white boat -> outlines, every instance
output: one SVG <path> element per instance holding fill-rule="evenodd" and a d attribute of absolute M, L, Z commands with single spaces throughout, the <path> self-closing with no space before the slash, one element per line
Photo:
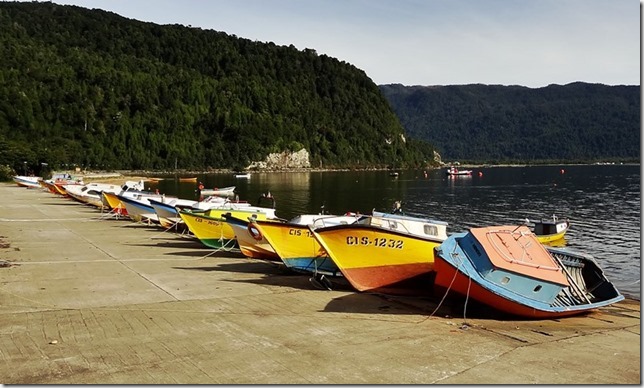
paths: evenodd
<path fill-rule="evenodd" d="M 249 179 L 251 178 L 251 174 L 249 173 L 238 173 L 234 174 L 235 179 L 236 178 Z"/>
<path fill-rule="evenodd" d="M 166 228 L 182 224 L 183 222 L 178 212 L 183 209 L 202 210 L 206 210 L 218 206 L 220 207 L 231 201 L 227 198 L 215 196 L 210 196 L 201 201 L 197 201 L 179 198 L 166 198 L 161 200 L 151 198 L 147 200 L 154 209 L 158 218 L 159 223 Z M 250 206 L 251 203 L 243 202 L 244 206 Z"/>
<path fill-rule="evenodd" d="M 446 174 L 449 176 L 471 176 L 472 172 L 472 170 L 459 170 L 457 167 L 451 166 L 447 169 Z"/>
<path fill-rule="evenodd" d="M 40 182 L 42 179 L 41 177 L 31 176 L 13 176 L 13 181 L 20 186 L 30 188 L 37 188 L 41 187 Z"/>
<path fill-rule="evenodd" d="M 234 191 L 236 187 L 237 186 L 231 186 L 227 187 L 210 189 L 205 189 L 205 188 L 200 190 L 200 195 L 203 196 L 234 196 Z"/>
<path fill-rule="evenodd" d="M 125 192 L 117 195 L 117 196 L 126 209 L 129 218 L 136 222 L 144 221 L 149 223 L 150 221 L 159 222 L 159 218 L 157 213 L 150 201 L 155 200 L 161 202 L 178 200 L 176 197 L 166 197 L 165 194 L 152 193 L 148 192 L 134 192 Z"/>
<path fill-rule="evenodd" d="M 101 193 L 104 191 L 117 194 L 129 191 L 142 191 L 144 188 L 144 181 L 142 180 L 138 182 L 132 181 L 127 181 L 122 186 L 96 182 L 89 183 L 85 185 L 67 185 L 63 186 L 69 196 L 82 203 L 89 204 L 100 208 L 104 208 L 104 205 Z"/>

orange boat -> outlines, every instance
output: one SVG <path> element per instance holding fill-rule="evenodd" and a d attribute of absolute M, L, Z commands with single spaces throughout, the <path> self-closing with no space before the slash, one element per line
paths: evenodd
<path fill-rule="evenodd" d="M 197 177 L 179 177 L 179 181 L 182 182 L 197 182 Z"/>

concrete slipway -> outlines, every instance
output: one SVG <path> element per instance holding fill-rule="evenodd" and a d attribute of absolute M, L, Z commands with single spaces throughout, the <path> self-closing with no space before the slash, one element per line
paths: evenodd
<path fill-rule="evenodd" d="M 421 297 L 357 293 L 339 282 L 333 291 L 315 289 L 306 276 L 289 274 L 274 265 L 248 259 L 231 252 L 212 253 L 192 240 L 159 229 L 122 220 L 99 220 L 100 211 L 39 190 L 0 184 L 0 258 L 6 266 L 0 268 L 0 384 L 478 384 L 641 384 L 640 301 L 628 300 L 584 316 L 556 320 L 530 321 L 502 318 L 479 307 L 448 298 L 441 304 L 441 294 Z"/>

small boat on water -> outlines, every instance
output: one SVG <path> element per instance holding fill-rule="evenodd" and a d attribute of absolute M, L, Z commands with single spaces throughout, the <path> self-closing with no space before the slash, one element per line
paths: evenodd
<path fill-rule="evenodd" d="M 251 174 L 249 173 L 235 173 L 234 176 L 236 178 L 246 179 L 250 179 L 251 178 Z"/>
<path fill-rule="evenodd" d="M 456 167 L 455 166 L 451 166 L 447 169 L 446 174 L 449 176 L 471 176 L 472 174 L 472 170 L 460 170 Z"/>
<path fill-rule="evenodd" d="M 179 177 L 179 182 L 197 182 L 197 177 Z"/>
<path fill-rule="evenodd" d="M 555 215 L 550 219 L 535 221 L 528 221 L 534 223 L 533 231 L 540 243 L 551 243 L 563 239 L 570 226 L 570 223 L 568 219 L 561 220 Z"/>
<path fill-rule="evenodd" d="M 227 187 L 210 189 L 201 189 L 200 192 L 201 196 L 234 196 L 235 194 L 235 190 L 236 186 L 231 186 Z"/>
<path fill-rule="evenodd" d="M 579 314 L 620 301 L 625 299 L 616 288 L 605 276 L 603 271 L 592 257 L 563 249 L 547 247 L 540 243 L 534 233 L 525 225 L 507 226 L 472 228 L 467 233 L 454 233 L 435 250 L 435 285 L 472 299 L 505 313 L 528 318 L 557 318 Z"/>

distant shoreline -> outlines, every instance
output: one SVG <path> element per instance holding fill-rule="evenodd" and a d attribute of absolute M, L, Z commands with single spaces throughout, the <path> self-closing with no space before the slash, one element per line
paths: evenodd
<path fill-rule="evenodd" d="M 62 173 L 66 172 L 74 176 L 81 177 L 85 180 L 94 180 L 98 179 L 119 180 L 125 179 L 130 180 L 137 180 L 158 177 L 181 176 L 188 176 L 210 174 L 234 174 L 239 172 L 231 169 L 211 169 L 209 170 L 178 170 L 174 171 L 158 170 L 123 170 L 101 171 L 83 171 L 79 172 L 62 170 L 57 170 L 53 173 Z M 421 168 L 392 169 L 388 168 L 366 168 L 362 169 L 348 168 L 339 169 L 329 168 L 307 168 L 285 169 L 269 169 L 253 171 L 244 171 L 252 174 L 263 173 L 290 173 L 313 172 L 339 172 L 362 171 L 408 171 L 439 170 L 448 168 L 451 164 L 445 164 L 440 166 Z M 640 165 L 640 163 L 572 163 L 568 164 L 562 163 L 554 164 L 458 164 L 457 167 L 470 169 L 481 168 L 513 167 L 511 168 L 526 167 L 551 166 L 551 167 L 605 165 L 627 166 L 630 165 Z"/>

